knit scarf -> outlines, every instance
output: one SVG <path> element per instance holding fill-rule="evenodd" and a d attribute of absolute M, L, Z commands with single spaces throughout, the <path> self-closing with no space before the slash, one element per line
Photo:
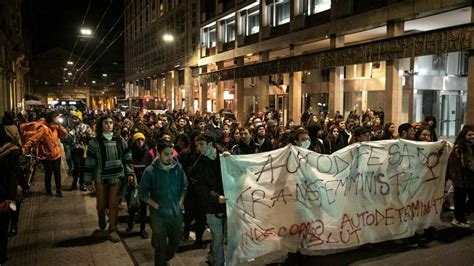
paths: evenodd
<path fill-rule="evenodd" d="M 140 149 L 134 142 L 131 146 L 132 155 L 134 159 L 143 157 L 144 154 L 149 150 L 147 145 L 145 143 Z"/>

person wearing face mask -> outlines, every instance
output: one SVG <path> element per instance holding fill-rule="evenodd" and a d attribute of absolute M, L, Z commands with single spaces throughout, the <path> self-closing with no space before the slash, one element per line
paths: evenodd
<path fill-rule="evenodd" d="M 211 265 L 222 266 L 225 264 L 224 253 L 224 239 L 226 228 L 226 200 L 224 194 L 220 162 L 218 151 L 215 147 L 215 139 L 210 133 L 205 133 L 195 137 L 196 148 L 201 155 L 197 160 L 193 169 L 193 173 L 197 180 L 196 189 L 199 196 L 201 208 L 205 210 L 207 223 L 211 232 L 211 248 L 212 254 Z M 223 156 L 230 156 L 230 153 L 224 151 Z"/>
<path fill-rule="evenodd" d="M 37 132 L 23 144 L 23 152 L 28 153 L 31 148 L 37 144 L 39 145 L 37 150 L 40 157 L 45 157 L 45 160 L 42 161 L 45 172 L 45 183 L 46 193 L 48 196 L 52 196 L 51 184 L 51 180 L 53 173 L 56 187 L 56 197 L 63 197 L 61 186 L 61 148 L 59 145 L 59 138 L 63 138 L 66 137 L 67 133 L 66 129 L 60 125 L 59 119 L 59 113 L 55 111 L 47 112 L 44 122 L 42 119 L 38 122 L 40 125 Z"/>
<path fill-rule="evenodd" d="M 150 154 L 148 146 L 145 142 L 145 135 L 139 132 L 134 134 L 132 138 L 131 146 L 133 166 L 136 178 L 134 180 L 128 187 L 128 200 L 137 191 L 137 186 L 140 181 L 144 171 L 147 166 L 151 163 L 153 159 Z M 147 208 L 147 204 L 141 200 L 137 206 L 128 206 L 129 217 L 128 218 L 128 226 L 127 231 L 132 231 L 134 223 L 134 217 L 136 212 L 139 212 L 140 218 L 140 236 L 144 239 L 148 238 L 148 234 L 145 229 L 146 225 Z M 130 202 L 129 200 L 126 201 Z"/>
<path fill-rule="evenodd" d="M 89 185 L 94 184 L 96 193 L 99 226 L 101 230 L 105 230 L 107 225 L 106 222 L 106 209 L 108 206 L 109 212 L 109 234 L 111 242 L 119 242 L 120 240 L 116 227 L 118 207 L 118 200 L 123 191 L 118 188 L 126 188 L 126 184 L 131 184 L 135 180 L 132 158 L 132 154 L 127 144 L 119 134 L 115 135 L 113 131 L 114 125 L 114 118 L 110 115 L 103 115 L 97 120 L 96 131 L 96 136 L 89 141 L 84 171 L 84 184 Z"/>
<path fill-rule="evenodd" d="M 290 137 L 290 143 L 294 145 L 305 149 L 309 149 L 311 145 L 311 140 L 306 129 L 303 128 L 299 128 L 294 131 L 293 131 L 291 136 Z"/>
<path fill-rule="evenodd" d="M 267 137 L 266 136 L 266 130 L 264 125 L 260 125 L 256 127 L 256 136 L 255 141 L 258 146 L 258 152 L 265 152 L 273 150 L 273 146 L 271 140 Z"/>
<path fill-rule="evenodd" d="M 314 123 L 306 126 L 305 128 L 308 132 L 308 136 L 310 137 L 310 145 L 309 149 L 315 152 L 322 154 L 324 154 L 325 151 L 323 141 L 320 137 L 322 136 L 323 132 L 319 124 L 318 123 Z"/>
<path fill-rule="evenodd" d="M 155 265 L 168 265 L 175 254 L 183 234 L 183 221 L 184 199 L 187 191 L 188 181 L 184 170 L 180 163 L 173 156 L 173 143 L 166 141 L 160 141 L 157 146 L 159 154 L 159 158 L 155 159 L 152 164 L 145 169 L 139 187 L 139 198 L 150 206 L 150 223 L 152 230 L 152 245 L 154 249 Z"/>
<path fill-rule="evenodd" d="M 130 134 L 129 130 L 126 126 L 122 126 L 121 132 L 120 134 L 124 140 L 128 142 L 130 138 Z"/>
<path fill-rule="evenodd" d="M 74 166 L 73 169 L 73 182 L 71 186 L 72 191 L 77 189 L 77 183 L 79 179 L 80 191 L 86 191 L 84 184 L 84 175 L 85 155 L 85 151 L 87 143 L 90 139 L 92 135 L 92 131 L 89 126 L 82 122 L 82 114 L 79 112 L 71 112 L 71 120 L 70 131 L 68 132 L 69 136 L 72 141 L 71 153 Z"/>

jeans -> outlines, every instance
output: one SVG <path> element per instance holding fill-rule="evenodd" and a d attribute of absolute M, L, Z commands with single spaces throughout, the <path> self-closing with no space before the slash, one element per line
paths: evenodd
<path fill-rule="evenodd" d="M 226 217 L 219 218 L 214 214 L 206 214 L 207 223 L 210 229 L 211 235 L 211 247 L 213 258 L 213 265 L 220 266 L 224 266 L 225 261 L 224 254 L 224 238 L 226 231 Z"/>
<path fill-rule="evenodd" d="M 71 155 L 74 167 L 73 168 L 73 185 L 77 185 L 77 182 L 79 178 L 79 185 L 82 186 L 84 185 L 84 170 L 85 162 L 84 153 L 84 149 L 72 149 L 71 151 Z"/>
<path fill-rule="evenodd" d="M 44 167 L 45 175 L 45 188 L 47 192 L 51 192 L 51 179 L 54 172 L 54 178 L 56 187 L 56 191 L 57 193 L 61 192 L 61 173 L 60 169 L 61 165 L 61 158 L 59 158 L 55 160 L 43 160 L 42 162 Z"/>
<path fill-rule="evenodd" d="M 461 222 L 466 222 L 466 213 L 470 213 L 471 212 L 473 208 L 474 198 L 474 188 L 454 187 L 454 200 L 455 210 L 454 212 L 456 220 L 460 221 Z M 467 195 L 469 199 L 466 204 Z"/>
<path fill-rule="evenodd" d="M 177 249 L 183 233 L 183 228 L 182 224 L 183 220 L 182 216 L 174 218 L 166 218 L 158 216 L 151 210 L 150 219 L 150 223 L 152 230 L 152 235 L 151 242 L 154 249 L 155 265 L 166 265 L 167 261 L 173 258 Z"/>

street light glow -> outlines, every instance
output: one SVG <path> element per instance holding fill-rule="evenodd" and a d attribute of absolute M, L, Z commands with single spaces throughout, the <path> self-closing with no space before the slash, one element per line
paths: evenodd
<path fill-rule="evenodd" d="M 165 33 L 163 36 L 163 40 L 166 42 L 173 42 L 174 40 L 174 36 L 168 33 Z"/>
<path fill-rule="evenodd" d="M 68 76 L 72 76 L 72 72 L 68 72 L 67 74 Z"/>
<path fill-rule="evenodd" d="M 94 80 L 93 79 L 92 84 L 96 84 L 96 81 Z"/>
<path fill-rule="evenodd" d="M 74 63 L 71 61 L 67 61 L 68 66 L 69 65 L 73 65 Z"/>
<path fill-rule="evenodd" d="M 80 31 L 82 35 L 84 35 L 88 36 L 92 35 L 92 31 L 90 29 L 86 28 L 81 28 Z"/>
<path fill-rule="evenodd" d="M 103 73 L 102 75 L 103 77 L 107 77 L 108 76 L 107 73 Z"/>

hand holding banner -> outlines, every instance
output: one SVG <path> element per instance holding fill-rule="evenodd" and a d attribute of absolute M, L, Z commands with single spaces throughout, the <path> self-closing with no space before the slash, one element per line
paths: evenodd
<path fill-rule="evenodd" d="M 350 248 L 367 243 L 373 243 L 412 236 L 417 228 L 426 228 L 440 222 L 440 215 L 444 198 L 444 178 L 451 144 L 443 141 L 430 143 L 401 140 L 356 143 L 330 155 L 319 154 L 291 145 L 271 152 L 222 158 L 221 162 L 222 174 L 227 206 L 228 229 L 227 264 L 232 265 L 250 260 L 277 250 L 300 251 L 308 251 Z"/>

